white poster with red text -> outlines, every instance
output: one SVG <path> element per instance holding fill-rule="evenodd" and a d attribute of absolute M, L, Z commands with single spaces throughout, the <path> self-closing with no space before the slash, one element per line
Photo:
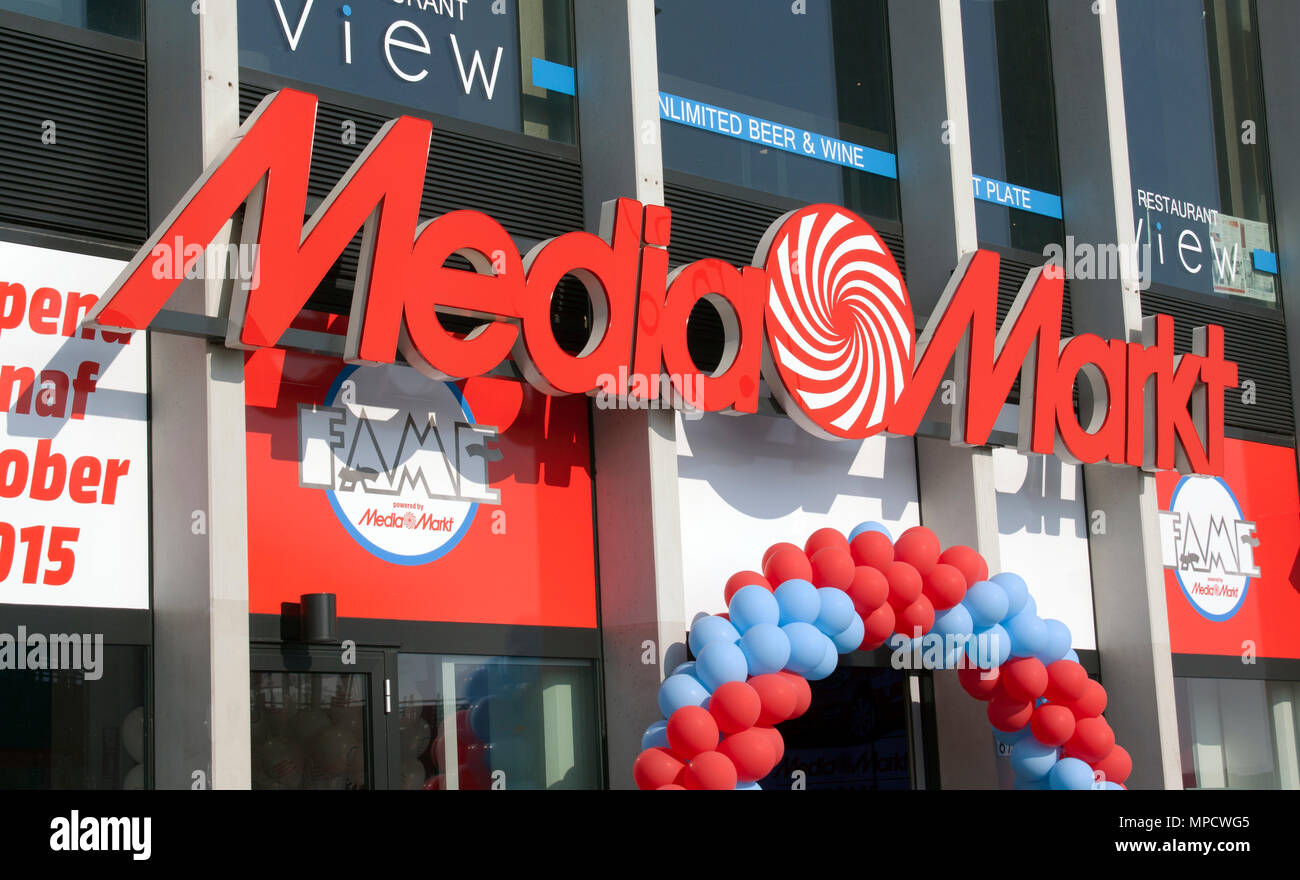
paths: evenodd
<path fill-rule="evenodd" d="M 82 330 L 80 320 L 122 269 L 122 261 L 0 242 L 0 603 L 127 608 L 148 608 L 148 423 L 145 335 Z"/>

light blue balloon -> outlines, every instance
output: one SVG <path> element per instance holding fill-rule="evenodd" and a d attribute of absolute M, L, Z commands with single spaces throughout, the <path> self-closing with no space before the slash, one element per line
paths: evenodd
<path fill-rule="evenodd" d="M 791 647 L 790 656 L 785 668 L 794 673 L 807 678 L 821 663 L 825 656 L 825 636 L 810 623 L 798 621 L 781 626 L 782 631 L 787 635 Z"/>
<path fill-rule="evenodd" d="M 1079 656 L 1075 650 L 1072 649 L 1068 651 L 1063 659 L 1070 660 L 1076 663 L 1081 663 Z"/>
<path fill-rule="evenodd" d="M 678 665 L 677 667 L 673 669 L 670 675 L 688 675 L 698 679 L 697 664 L 693 661 L 689 661 Z"/>
<path fill-rule="evenodd" d="M 992 576 L 990 580 L 1002 587 L 1008 598 L 1008 609 L 1002 620 L 1010 619 L 1020 613 L 1024 608 L 1029 597 L 1028 587 L 1023 578 L 1013 572 L 1003 572 Z"/>
<path fill-rule="evenodd" d="M 761 786 L 756 782 L 752 782 L 748 783 L 738 783 L 735 790 L 761 790 Z"/>
<path fill-rule="evenodd" d="M 993 734 L 996 740 L 1004 745 L 1013 747 L 1031 734 L 1031 730 L 1028 724 L 1018 730 L 1008 732 L 993 728 Z"/>
<path fill-rule="evenodd" d="M 852 623 L 844 630 L 831 638 L 839 654 L 847 654 L 856 650 L 860 647 L 865 636 L 865 626 L 863 620 L 855 614 Z"/>
<path fill-rule="evenodd" d="M 1057 762 L 1048 775 L 1048 780 L 1053 790 L 1091 790 L 1094 779 L 1094 773 L 1091 767 L 1083 761 L 1076 758 L 1064 758 Z"/>
<path fill-rule="evenodd" d="M 1097 787 L 1100 790 L 1125 790 L 1121 785 L 1113 781 L 1107 780 L 1101 782 Z"/>
<path fill-rule="evenodd" d="M 968 660 L 981 670 L 1000 666 L 1009 659 L 1011 651 L 1011 639 L 1007 631 L 998 623 L 986 628 L 977 630 L 967 642 L 966 653 Z"/>
<path fill-rule="evenodd" d="M 780 609 L 778 603 L 772 592 L 761 585 L 748 585 L 743 587 L 734 594 L 728 609 L 731 623 L 742 636 L 750 627 L 762 623 L 779 625 Z"/>
<path fill-rule="evenodd" d="M 887 527 L 880 523 L 875 521 L 865 521 L 854 527 L 850 532 L 848 538 L 850 542 L 859 535 L 865 532 L 873 531 L 882 533 L 893 542 L 892 536 Z"/>
<path fill-rule="evenodd" d="M 784 582 L 774 590 L 774 594 L 780 609 L 779 625 L 784 626 L 789 623 L 798 622 L 813 624 L 821 610 L 821 602 L 817 588 L 804 579 L 792 579 Z"/>
<path fill-rule="evenodd" d="M 1059 759 L 1057 749 L 1040 743 L 1033 736 L 1021 738 L 1012 748 L 1010 756 L 1011 765 L 1017 777 L 1029 781 L 1045 779 Z"/>
<path fill-rule="evenodd" d="M 1008 605 L 1008 596 L 1001 586 L 994 582 L 985 580 L 976 582 L 970 586 L 961 602 L 970 613 L 975 629 L 981 629 L 998 623 L 1006 616 Z"/>
<path fill-rule="evenodd" d="M 1013 783 L 1013 790 L 1052 790 L 1047 778 L 1035 780 L 1028 780 L 1016 777 Z"/>
<path fill-rule="evenodd" d="M 963 636 L 970 636 L 974 631 L 974 624 L 969 610 L 963 605 L 959 603 L 951 608 L 937 613 L 931 632 L 942 635 Z"/>
<path fill-rule="evenodd" d="M 700 681 L 691 675 L 673 675 L 665 679 L 658 692 L 657 705 L 664 717 L 668 718 L 678 709 L 685 706 L 702 706 L 708 701 L 710 693 Z"/>
<path fill-rule="evenodd" d="M 696 671 L 699 679 L 711 693 L 724 683 L 732 681 L 745 681 L 748 673 L 748 662 L 744 653 L 738 645 L 718 640 L 705 646 L 696 659 Z"/>
<path fill-rule="evenodd" d="M 749 628 L 741 638 L 739 645 L 746 659 L 750 675 L 757 675 L 777 672 L 784 669 L 790 658 L 791 649 L 790 640 L 782 628 L 773 623 L 759 623 Z"/>
<path fill-rule="evenodd" d="M 834 643 L 831 639 L 823 634 L 824 646 L 825 652 L 821 661 L 807 676 L 808 680 L 813 681 L 821 680 L 829 676 L 835 671 L 838 661 L 838 652 Z"/>
<path fill-rule="evenodd" d="M 728 620 L 714 615 L 697 619 L 692 625 L 688 640 L 692 655 L 698 658 L 703 648 L 714 641 L 723 641 L 733 644 L 739 640 L 740 634 Z"/>
<path fill-rule="evenodd" d="M 1071 649 L 1071 633 L 1063 622 L 1053 619 L 1044 620 L 1046 635 L 1044 646 L 1034 655 L 1046 665 L 1050 664 L 1065 657 L 1066 653 Z"/>
<path fill-rule="evenodd" d="M 651 724 L 644 733 L 641 742 L 641 751 L 656 747 L 670 748 L 667 736 L 667 720 L 660 720 Z"/>
<path fill-rule="evenodd" d="M 846 592 L 837 588 L 826 587 L 817 589 L 820 606 L 820 611 L 813 624 L 829 638 L 844 631 L 857 616 L 852 600 Z"/>
<path fill-rule="evenodd" d="M 1045 647 L 1047 640 L 1047 629 L 1045 623 L 1038 617 L 1033 609 L 1026 607 L 1022 612 L 1006 622 L 1005 628 L 1011 640 L 1011 655 L 1017 657 L 1026 657 L 1035 656 Z"/>

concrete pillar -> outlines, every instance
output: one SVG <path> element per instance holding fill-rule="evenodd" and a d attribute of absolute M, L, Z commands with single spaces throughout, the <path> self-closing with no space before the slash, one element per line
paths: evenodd
<path fill-rule="evenodd" d="M 243 370 L 243 354 L 206 341 L 164 334 L 150 334 L 154 648 L 154 703 L 155 783 L 158 788 L 248 788 L 250 784 L 249 655 Z M 148 107 L 151 138 L 149 178 L 151 226 L 161 222 L 238 127 L 238 64 L 235 3 L 206 3 L 197 15 L 190 3 L 145 0 Z M 169 307 L 215 316 L 228 293 L 216 279 L 183 282 Z"/>
<path fill-rule="evenodd" d="M 672 411 L 612 410 L 593 412 L 593 438 L 607 749 L 610 788 L 633 788 L 631 769 L 645 727 L 659 716 L 656 701 L 658 687 L 667 670 L 686 659 L 684 605 L 677 476 L 676 423 Z M 662 162 L 659 129 L 655 14 L 653 0 L 575 0 L 574 11 L 578 56 L 577 73 L 587 229 L 596 231 L 602 202 L 618 196 L 634 197 L 647 204 L 663 204 Z"/>
<path fill-rule="evenodd" d="M 1139 788 L 1181 788 L 1181 772 L 1163 572 L 1160 559 L 1155 477 L 1136 469 L 1099 464 L 1083 467 L 1090 526 L 1097 510 L 1105 514 L 1105 531 L 1090 534 L 1090 557 L 1101 677 L 1110 697 L 1106 715 L 1119 741 L 1133 756 L 1134 770 L 1128 785 Z M 1135 240 L 1116 5 L 1103 3 L 1095 13 L 1091 4 L 1065 0 L 1049 0 L 1049 26 L 1052 47 L 1065 231 L 1079 243 L 1131 245 Z M 1136 340 L 1141 329 L 1140 292 L 1136 274 L 1120 277 L 1070 281 L 1075 332 Z"/>
<path fill-rule="evenodd" d="M 890 45 L 895 107 L 906 109 L 896 114 L 901 211 L 905 236 L 908 291 L 919 322 L 934 308 L 960 256 L 977 248 L 960 5 L 956 0 L 927 3 L 893 0 L 889 4 Z M 998 555 L 997 511 L 990 450 L 952 446 L 946 439 L 916 438 L 919 497 L 922 523 L 936 531 L 943 545 L 964 544 L 976 548 L 996 571 Z M 934 686 L 940 784 L 945 788 L 998 788 L 996 755 L 984 704 L 971 699 L 961 688 L 954 673 L 935 673 Z"/>

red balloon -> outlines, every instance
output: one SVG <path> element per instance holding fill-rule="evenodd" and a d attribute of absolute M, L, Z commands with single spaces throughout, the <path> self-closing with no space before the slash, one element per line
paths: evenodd
<path fill-rule="evenodd" d="M 974 549 L 964 545 L 955 545 L 943 551 L 939 558 L 939 563 L 950 565 L 960 570 L 966 581 L 966 588 L 979 581 L 988 579 L 989 575 L 988 565 L 981 555 Z"/>
<path fill-rule="evenodd" d="M 1058 747 L 1064 745 L 1075 733 L 1075 719 L 1073 713 L 1065 707 L 1057 704 L 1047 703 L 1034 708 L 1030 722 L 1032 735 L 1045 746 Z"/>
<path fill-rule="evenodd" d="M 1020 729 L 1030 722 L 1034 708 L 1032 703 L 1015 700 L 1009 697 L 1004 692 L 998 691 L 989 702 L 987 711 L 990 722 L 999 730 L 1006 732 L 1012 732 Z"/>
<path fill-rule="evenodd" d="M 715 750 L 719 740 L 719 726 L 709 711 L 699 706 L 684 706 L 674 711 L 667 721 L 667 735 L 671 749 L 676 756 L 688 760 L 693 759 L 698 753 Z"/>
<path fill-rule="evenodd" d="M 938 611 L 950 609 L 963 600 L 967 587 L 965 577 L 961 571 L 950 564 L 938 563 L 923 578 L 922 594 L 929 598 L 934 608 Z"/>
<path fill-rule="evenodd" d="M 871 566 L 878 569 L 882 569 L 894 560 L 894 547 L 888 536 L 876 531 L 868 531 L 860 534 L 850 542 L 850 550 L 856 564 Z"/>
<path fill-rule="evenodd" d="M 1034 657 L 1011 658 L 1001 666 L 1002 687 L 1009 697 L 1016 700 L 1032 702 L 1043 696 L 1049 681 L 1047 669 L 1041 661 Z"/>
<path fill-rule="evenodd" d="M 1062 659 L 1047 666 L 1048 684 L 1044 694 L 1050 702 L 1069 705 L 1082 696 L 1089 680 L 1087 672 L 1081 665 L 1074 661 Z"/>
<path fill-rule="evenodd" d="M 1113 731 L 1103 718 L 1090 718 L 1086 717 L 1077 720 L 1074 734 L 1066 744 L 1067 750 L 1073 755 L 1090 764 L 1100 762 L 1107 757 L 1116 744 Z"/>
<path fill-rule="evenodd" d="M 834 528 L 827 527 L 818 530 L 811 534 L 804 545 L 805 552 L 810 558 L 822 549 L 829 547 L 848 553 L 850 549 L 848 540 L 843 534 Z"/>
<path fill-rule="evenodd" d="M 704 751 L 695 756 L 682 772 L 680 783 L 688 790 L 735 790 L 738 780 L 736 767 L 729 758 L 717 751 Z"/>
<path fill-rule="evenodd" d="M 764 574 L 771 585 L 778 586 L 788 580 L 795 579 L 812 580 L 812 568 L 807 556 L 800 549 L 792 547 L 779 550 L 768 559 L 764 566 Z"/>
<path fill-rule="evenodd" d="M 742 571 L 734 574 L 728 579 L 724 588 L 724 602 L 728 605 L 736 592 L 745 586 L 754 584 L 762 586 L 770 591 L 774 588 L 761 574 L 751 571 Z"/>
<path fill-rule="evenodd" d="M 780 731 L 770 726 L 756 726 L 753 730 L 766 738 L 773 752 L 774 756 L 773 766 L 775 767 L 781 760 L 784 754 L 784 741 Z"/>
<path fill-rule="evenodd" d="M 782 671 L 774 674 L 784 676 L 793 687 L 796 697 L 795 708 L 789 717 L 793 719 L 803 715 L 810 706 L 812 698 L 810 684 L 801 676 L 790 672 Z"/>
<path fill-rule="evenodd" d="M 886 602 L 864 618 L 864 637 L 860 646 L 860 650 L 874 650 L 884 643 L 894 631 L 896 620 L 896 615 L 892 606 Z"/>
<path fill-rule="evenodd" d="M 1104 780 L 1122 784 L 1127 780 L 1132 770 L 1132 759 L 1128 752 L 1121 746 L 1115 745 L 1107 756 L 1099 761 L 1092 763 L 1093 770 L 1102 773 Z"/>
<path fill-rule="evenodd" d="M 1068 706 L 1076 717 L 1080 718 L 1100 716 L 1105 710 L 1108 699 L 1105 689 L 1099 682 L 1089 679 L 1085 685 L 1081 695 Z"/>
<path fill-rule="evenodd" d="M 782 550 L 788 549 L 799 550 L 802 552 L 798 546 L 790 542 L 779 542 L 769 547 L 764 553 L 760 567 L 766 569 L 768 562 L 773 555 Z"/>
<path fill-rule="evenodd" d="M 852 583 L 855 573 L 855 567 L 852 557 L 847 551 L 834 547 L 824 547 L 813 554 L 809 559 L 812 572 L 812 583 L 818 587 L 830 587 L 847 591 Z"/>
<path fill-rule="evenodd" d="M 921 596 L 922 588 L 921 576 L 915 568 L 906 562 L 895 561 L 887 565 L 883 572 L 889 585 L 888 603 L 898 612 L 914 602 Z"/>
<path fill-rule="evenodd" d="M 882 573 L 874 567 L 860 565 L 855 567 L 852 581 L 847 591 L 854 604 L 855 610 L 861 615 L 866 616 L 887 602 L 889 589 L 887 581 Z"/>
<path fill-rule="evenodd" d="M 935 610 L 929 599 L 925 595 L 920 595 L 909 605 L 897 612 L 895 630 L 911 638 L 927 634 L 933 626 L 935 618 Z"/>
<path fill-rule="evenodd" d="M 751 727 L 758 721 L 762 706 L 760 695 L 748 682 L 730 681 L 719 685 L 708 702 L 708 711 L 713 717 L 719 730 L 727 734 L 733 734 Z"/>
<path fill-rule="evenodd" d="M 727 757 L 735 767 L 739 782 L 755 782 L 770 773 L 776 763 L 776 756 L 768 736 L 752 728 L 727 736 L 718 747 L 718 752 Z"/>
<path fill-rule="evenodd" d="M 905 562 L 911 565 L 922 575 L 928 573 L 940 559 L 940 543 L 938 537 L 932 530 L 922 526 L 908 528 L 900 535 L 894 546 L 894 560 Z"/>
<path fill-rule="evenodd" d="M 793 685 L 779 673 L 770 673 L 751 677 L 747 683 L 760 697 L 761 709 L 756 724 L 768 726 L 787 720 L 794 712 L 797 701 L 797 695 Z"/>
<path fill-rule="evenodd" d="M 633 768 L 634 781 L 640 790 L 654 790 L 665 784 L 672 784 L 685 765 L 666 749 L 656 747 L 645 750 L 635 760 Z"/>
<path fill-rule="evenodd" d="M 958 670 L 958 678 L 961 685 L 966 692 L 975 699 L 983 701 L 991 700 L 995 694 L 999 692 L 1000 668 L 996 667 L 986 670 L 971 666 L 961 666 Z"/>
<path fill-rule="evenodd" d="M 659 786 L 656 790 L 685 790 L 684 786 L 673 783 L 663 785 Z"/>

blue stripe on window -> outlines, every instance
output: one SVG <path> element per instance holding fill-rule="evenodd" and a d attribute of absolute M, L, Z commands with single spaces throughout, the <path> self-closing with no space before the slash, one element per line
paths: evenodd
<path fill-rule="evenodd" d="M 1018 186 L 992 178 L 972 174 L 973 195 L 976 199 L 1058 219 L 1062 218 L 1061 197 L 1025 187 Z"/>
<path fill-rule="evenodd" d="M 1253 266 L 1256 270 L 1276 275 L 1279 273 L 1279 266 L 1277 253 L 1263 249 L 1257 248 L 1252 251 Z"/>
<path fill-rule="evenodd" d="M 531 59 L 531 72 L 533 85 L 538 87 L 568 95 L 576 95 L 574 68 L 535 57 Z"/>

